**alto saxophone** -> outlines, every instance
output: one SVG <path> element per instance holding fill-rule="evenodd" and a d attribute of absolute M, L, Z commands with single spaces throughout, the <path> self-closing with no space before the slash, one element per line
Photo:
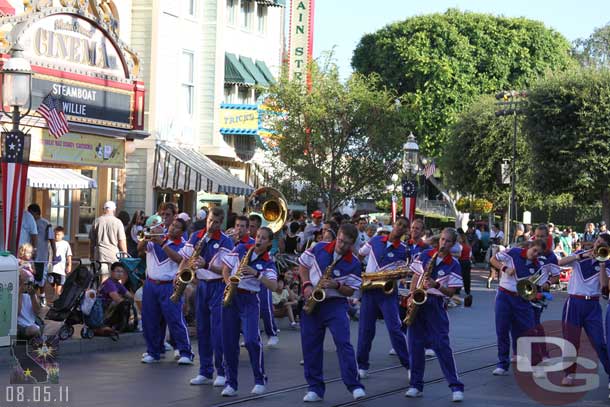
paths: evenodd
<path fill-rule="evenodd" d="M 419 278 L 416 288 L 411 293 L 411 300 L 408 305 L 403 323 L 404 325 L 409 326 L 413 323 L 418 312 L 420 306 L 424 304 L 427 300 L 427 292 L 424 288 L 424 283 L 430 276 L 435 265 L 438 254 L 437 251 L 431 258 L 423 274 Z"/>
<path fill-rule="evenodd" d="M 410 272 L 409 268 L 405 262 L 400 261 L 389 264 L 385 266 L 376 272 L 363 273 L 362 276 L 361 292 L 381 288 L 385 294 L 389 295 L 393 293 L 396 286 L 396 280 L 406 277 Z"/>
<path fill-rule="evenodd" d="M 177 280 L 174 286 L 174 290 L 170 298 L 171 302 L 177 303 L 183 294 L 187 286 L 191 283 L 194 278 L 196 269 L 195 262 L 200 255 L 204 246 L 209 233 L 206 231 L 205 235 L 201 238 L 195 247 L 193 252 L 184 265 L 178 272 L 177 276 Z"/>
<path fill-rule="evenodd" d="M 240 271 L 242 267 L 247 266 L 250 260 L 253 251 L 255 247 L 254 244 L 247 252 L 240 262 L 238 269 L 236 274 L 229 277 L 230 282 L 225 288 L 223 295 L 223 306 L 226 307 L 230 306 L 234 297 L 242 277 L 242 272 Z"/>
<path fill-rule="evenodd" d="M 334 267 L 340 260 L 343 257 L 339 257 L 328 266 L 318 282 L 316 286 L 313 290 L 310 297 L 306 301 L 303 307 L 304 312 L 309 315 L 313 313 L 318 303 L 323 302 L 326 298 L 326 291 L 320 285 L 323 280 L 330 278 Z"/>

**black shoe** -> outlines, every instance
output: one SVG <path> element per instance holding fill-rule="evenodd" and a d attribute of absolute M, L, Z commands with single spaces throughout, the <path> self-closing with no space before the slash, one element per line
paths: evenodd
<path fill-rule="evenodd" d="M 464 307 L 471 307 L 473 299 L 472 295 L 468 294 L 464 299 Z"/>

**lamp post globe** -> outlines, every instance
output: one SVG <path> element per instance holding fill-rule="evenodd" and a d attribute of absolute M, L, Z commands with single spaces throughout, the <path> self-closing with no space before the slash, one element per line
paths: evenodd
<path fill-rule="evenodd" d="M 419 146 L 418 145 L 414 135 L 411 132 L 407 138 L 407 142 L 403 146 L 403 172 L 408 173 L 416 174 L 419 166 L 418 163 Z"/>

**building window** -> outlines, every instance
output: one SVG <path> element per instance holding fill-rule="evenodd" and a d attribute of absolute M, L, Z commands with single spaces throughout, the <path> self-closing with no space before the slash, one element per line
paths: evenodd
<path fill-rule="evenodd" d="M 238 0 L 227 0 L 227 23 L 230 25 L 235 25 L 236 23 L 236 14 L 238 6 Z"/>
<path fill-rule="evenodd" d="M 235 97 L 234 90 L 234 85 L 225 85 L 224 90 L 224 102 L 230 104 L 234 103 L 234 95 Z"/>
<path fill-rule="evenodd" d="M 267 17 L 267 11 L 268 7 L 260 4 L 258 4 L 257 7 L 257 23 L 258 21 L 257 28 L 259 33 L 265 33 L 266 31 Z"/>
<path fill-rule="evenodd" d="M 238 94 L 238 103 L 245 104 L 249 104 L 250 102 L 250 96 L 251 92 L 249 87 L 239 87 Z"/>
<path fill-rule="evenodd" d="M 250 0 L 242 0 L 241 5 L 241 24 L 242 28 L 249 29 L 251 28 L 252 20 L 252 16 L 254 9 L 254 2 Z"/>
<path fill-rule="evenodd" d="M 79 221 L 77 233 L 83 234 L 87 234 L 89 233 L 96 216 L 97 210 L 97 204 L 98 200 L 97 195 L 98 194 L 97 189 L 83 189 L 80 193 L 79 216 Z M 93 179 L 97 179 L 97 170 L 81 170 L 81 174 Z"/>
<path fill-rule="evenodd" d="M 49 190 L 51 206 L 50 204 L 50 218 L 49 220 L 52 225 L 64 227 L 65 238 L 66 242 L 70 240 L 71 230 L 71 190 Z"/>
<path fill-rule="evenodd" d="M 184 0 L 184 6 L 185 14 L 189 16 L 194 17 L 196 16 L 196 0 Z"/>
<path fill-rule="evenodd" d="M 188 116 L 192 116 L 194 111 L 194 54 L 190 51 L 183 50 L 182 55 L 182 71 L 181 75 L 182 89 L 182 102 L 184 105 L 184 110 Z"/>

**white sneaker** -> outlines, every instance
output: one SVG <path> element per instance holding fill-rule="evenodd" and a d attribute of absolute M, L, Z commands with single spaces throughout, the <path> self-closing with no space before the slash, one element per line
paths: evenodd
<path fill-rule="evenodd" d="M 293 329 L 297 329 L 299 328 L 299 324 L 296 322 L 292 322 L 291 321 L 290 326 Z"/>
<path fill-rule="evenodd" d="M 360 379 L 364 379 L 368 378 L 368 370 L 362 369 L 358 369 L 358 374 Z"/>
<path fill-rule="evenodd" d="M 363 388 L 357 388 L 353 390 L 352 395 L 355 401 L 362 398 L 366 396 L 366 394 Z"/>
<path fill-rule="evenodd" d="M 430 357 L 435 357 L 436 355 L 436 354 L 433 349 L 425 349 L 425 356 Z"/>
<path fill-rule="evenodd" d="M 389 352 L 387 353 L 390 355 L 395 355 L 397 354 L 394 348 L 391 348 Z"/>
<path fill-rule="evenodd" d="M 561 384 L 563 386 L 573 386 L 574 384 L 575 379 L 573 374 L 568 374 L 562 379 Z"/>
<path fill-rule="evenodd" d="M 252 394 L 260 395 L 264 393 L 266 390 L 265 386 L 264 385 L 256 384 L 251 391 Z"/>
<path fill-rule="evenodd" d="M 222 396 L 227 397 L 232 397 L 237 395 L 237 390 L 233 389 L 230 385 L 227 385 L 223 390 L 221 393 Z"/>
<path fill-rule="evenodd" d="M 155 359 L 155 358 L 147 354 L 145 357 L 142 357 L 141 362 L 144 363 L 148 364 L 159 363 L 160 361 L 159 359 Z"/>
<path fill-rule="evenodd" d="M 164 342 L 164 347 L 166 352 L 169 352 L 173 350 L 173 348 L 168 342 Z"/>
<path fill-rule="evenodd" d="M 406 391 L 405 396 L 409 398 L 417 398 L 422 397 L 423 393 L 424 392 L 420 391 L 416 388 L 411 387 Z"/>
<path fill-rule="evenodd" d="M 194 364 L 192 359 L 188 357 L 184 356 L 182 356 L 177 360 L 178 365 L 192 365 Z"/>
<path fill-rule="evenodd" d="M 165 353 L 161 353 L 160 355 L 160 359 L 165 359 Z M 143 358 L 149 355 L 147 352 L 145 352 L 142 354 L 142 358 Z"/>
<path fill-rule="evenodd" d="M 202 375 L 197 375 L 196 377 L 190 380 L 190 384 L 193 385 L 208 385 L 213 383 L 211 382 L 213 382 L 211 378 L 208 378 Z"/>
<path fill-rule="evenodd" d="M 452 396 L 452 401 L 455 402 L 460 402 L 464 400 L 464 393 L 461 391 L 453 391 Z"/>
<path fill-rule="evenodd" d="M 279 338 L 276 336 L 272 336 L 268 338 L 267 346 L 274 347 L 272 346 L 277 346 L 279 342 Z"/>
<path fill-rule="evenodd" d="M 492 373 L 493 375 L 498 376 L 504 376 L 508 374 L 508 371 L 502 368 L 498 367 L 499 368 L 494 369 Z"/>
<path fill-rule="evenodd" d="M 175 360 L 179 360 L 181 356 L 180 353 L 180 351 L 176 349 L 175 351 L 174 349 L 174 358 Z"/>
<path fill-rule="evenodd" d="M 213 386 L 216 387 L 224 387 L 226 383 L 226 379 L 225 376 L 217 376 L 213 383 Z"/>
<path fill-rule="evenodd" d="M 303 401 L 306 402 L 318 402 L 323 400 L 318 394 L 312 391 L 310 391 L 304 396 Z"/>

